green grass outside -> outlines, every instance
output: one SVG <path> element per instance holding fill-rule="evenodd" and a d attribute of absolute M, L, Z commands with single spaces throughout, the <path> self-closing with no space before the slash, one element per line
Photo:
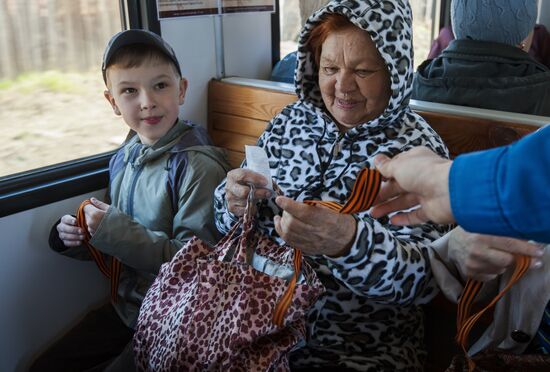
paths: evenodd
<path fill-rule="evenodd" d="M 23 93 L 32 93 L 38 90 L 42 91 L 46 90 L 47 91 L 59 93 L 78 93 L 82 92 L 82 76 L 75 73 L 64 73 L 57 71 L 46 71 L 44 72 L 35 72 L 25 73 L 20 75 L 14 79 L 8 80 L 0 80 L 0 90 L 8 90 L 13 89 Z"/>

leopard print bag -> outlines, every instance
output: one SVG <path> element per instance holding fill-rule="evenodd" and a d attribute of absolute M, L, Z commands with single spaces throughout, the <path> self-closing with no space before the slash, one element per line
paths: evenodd
<path fill-rule="evenodd" d="M 305 314 L 323 292 L 324 288 L 313 270 L 302 257 L 300 251 L 287 246 L 281 246 L 260 233 L 254 227 L 252 208 L 254 202 L 249 200 L 246 214 L 218 244 L 213 250 L 204 242 L 197 238 L 192 239 L 175 255 L 172 261 L 163 265 L 154 283 L 147 293 L 140 311 L 134 338 L 134 347 L 137 369 L 145 371 L 289 371 L 287 354 L 305 341 Z"/>

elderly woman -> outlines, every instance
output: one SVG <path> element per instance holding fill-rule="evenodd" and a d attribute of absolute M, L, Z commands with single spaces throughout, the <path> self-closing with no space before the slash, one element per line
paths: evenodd
<path fill-rule="evenodd" d="M 260 199 L 258 227 L 278 241 L 299 248 L 308 258 L 327 290 L 309 314 L 308 344 L 291 355 L 292 369 L 332 368 L 356 370 L 421 370 L 424 355 L 422 351 L 423 337 L 422 314 L 417 305 L 429 301 L 436 291 L 428 261 L 427 246 L 440 236 L 447 228 L 428 224 L 413 228 L 392 226 L 387 219 L 375 220 L 366 212 L 350 215 L 337 214 L 328 209 L 304 204 L 302 200 L 315 199 L 345 202 L 360 169 L 373 167 L 373 158 L 379 153 L 393 155 L 411 147 L 423 145 L 446 157 L 447 151 L 441 140 L 422 118 L 412 112 L 408 106 L 413 70 L 411 34 L 411 10 L 406 1 L 354 0 L 332 2 L 311 16 L 301 33 L 296 76 L 296 89 L 299 100 L 285 108 L 273 119 L 258 143 L 267 152 L 273 178 L 285 196 L 270 200 L 270 192 L 260 188 L 269 182 L 258 174 L 243 168 L 231 171 L 216 191 L 216 222 L 220 231 L 227 232 L 243 213 L 250 182 L 257 186 L 255 197 Z"/>

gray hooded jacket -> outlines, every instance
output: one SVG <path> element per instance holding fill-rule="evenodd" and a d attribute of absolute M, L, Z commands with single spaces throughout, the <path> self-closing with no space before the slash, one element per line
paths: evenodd
<path fill-rule="evenodd" d="M 123 265 L 119 282 L 117 302 L 113 304 L 118 314 L 128 327 L 134 326 L 144 296 L 163 263 L 168 261 L 194 235 L 212 244 L 216 242 L 220 236 L 213 223 L 213 191 L 225 176 L 228 168 L 223 150 L 211 145 L 204 129 L 181 120 L 153 146 L 143 145 L 136 135 L 112 157 L 110 164 L 110 186 L 109 193 L 111 204 L 90 242 L 98 250 L 119 259 Z M 86 247 L 66 248 L 60 240 L 54 227 L 50 243 L 54 249 L 65 255 L 81 259 L 91 259 Z"/>

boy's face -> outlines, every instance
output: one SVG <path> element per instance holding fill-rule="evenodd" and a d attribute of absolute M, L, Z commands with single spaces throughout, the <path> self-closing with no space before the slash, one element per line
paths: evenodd
<path fill-rule="evenodd" d="M 107 72 L 107 81 L 109 89 L 104 92 L 105 96 L 111 105 L 116 115 L 121 115 L 128 126 L 137 133 L 142 143 L 149 145 L 153 145 L 171 129 L 177 120 L 179 110 L 179 106 L 183 104 L 187 85 L 186 79 L 180 79 L 171 64 L 161 61 L 149 61 L 139 67 L 131 68 L 120 68 L 115 65 L 109 68 Z"/>

